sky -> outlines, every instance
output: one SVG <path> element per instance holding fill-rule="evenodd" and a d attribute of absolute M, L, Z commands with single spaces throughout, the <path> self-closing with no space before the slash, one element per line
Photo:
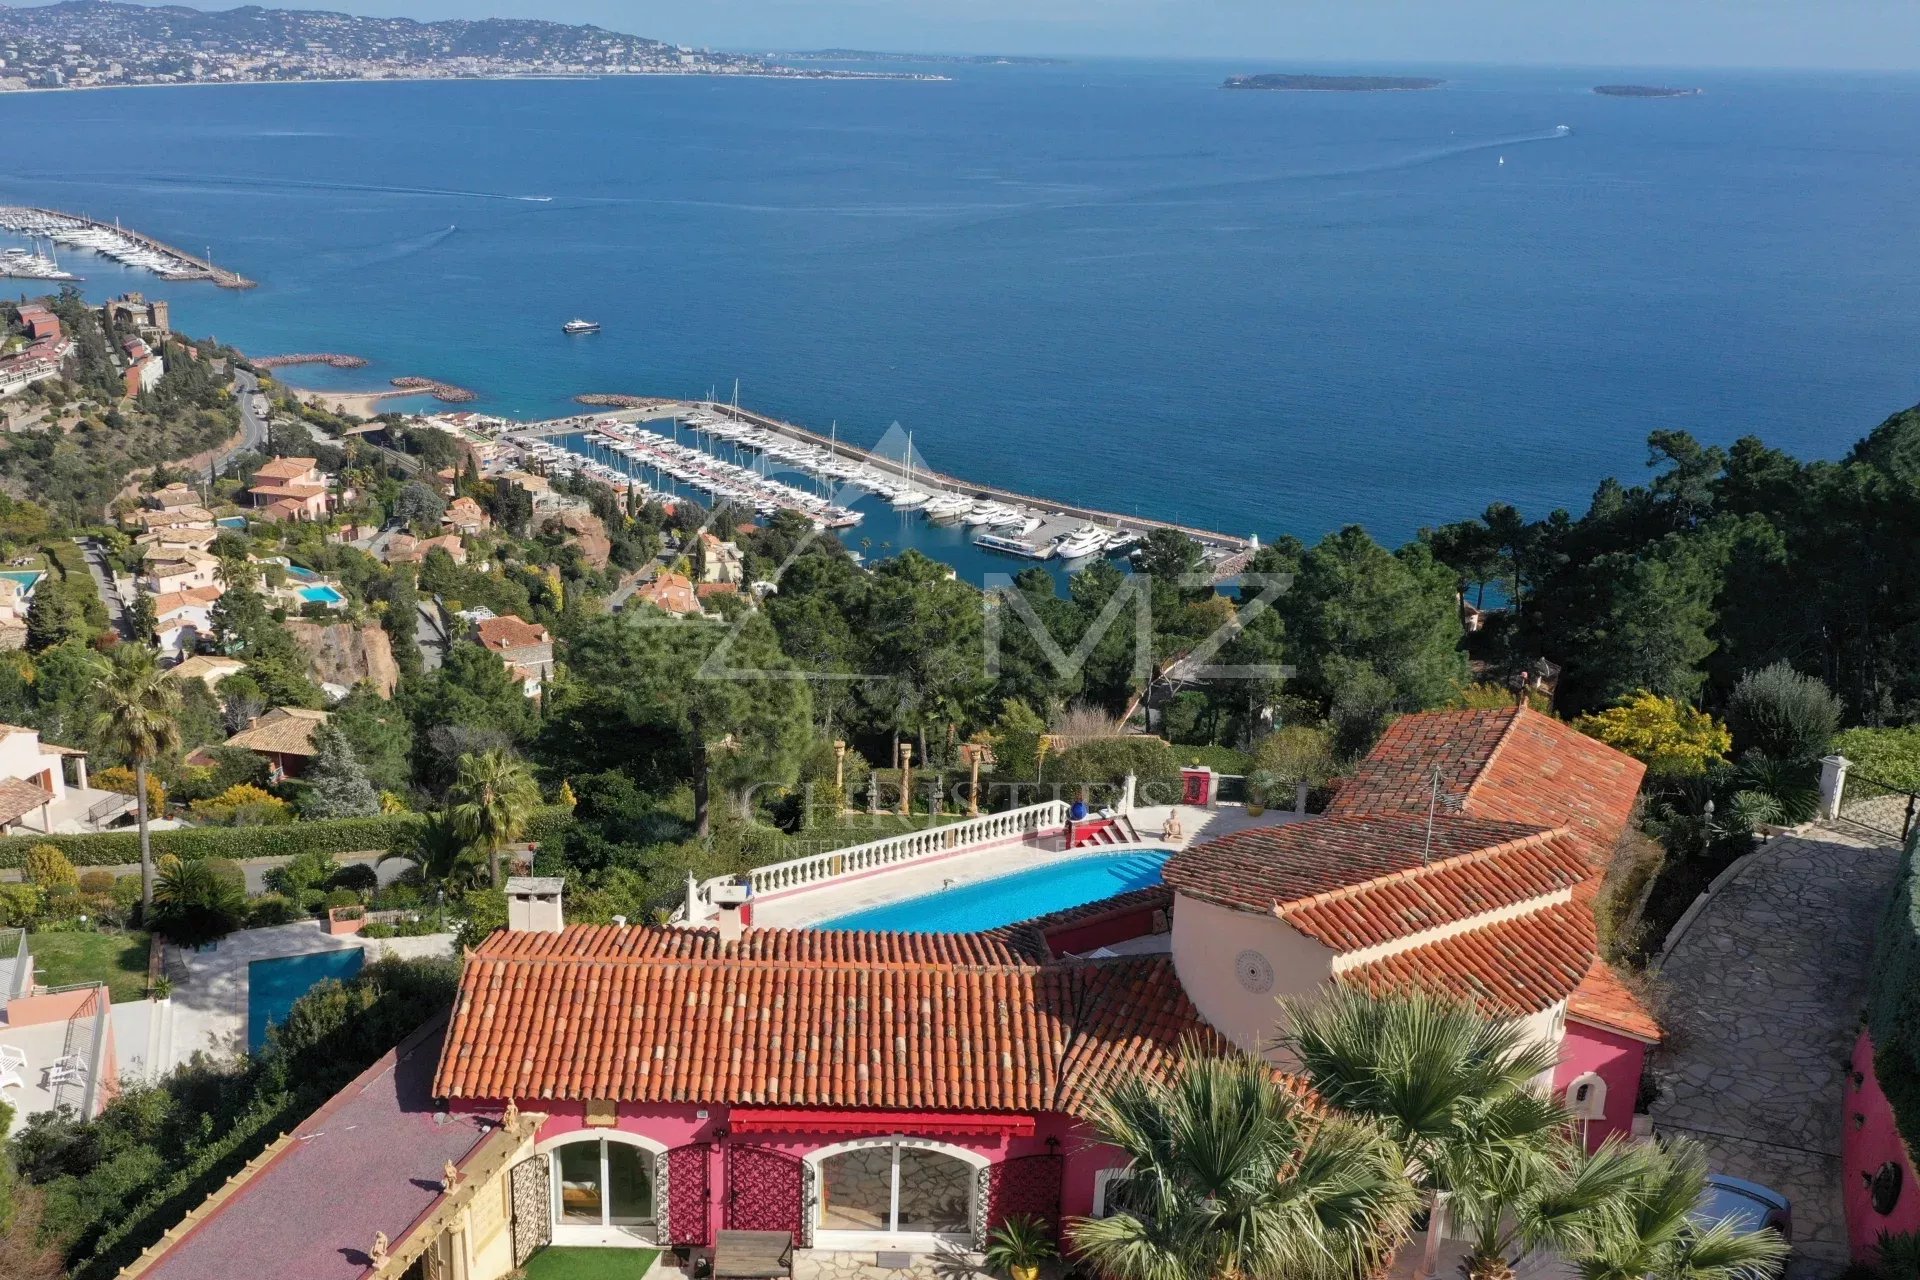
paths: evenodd
<path fill-rule="evenodd" d="M 1590 66 L 1786 67 L 1910 70 L 1920 68 L 1920 0 L 266 0 L 284 7 L 326 7 L 361 13 L 421 18 L 515 16 L 584 22 L 690 45 L 752 50 L 840 47 L 907 51 L 1213 57 L 1278 66 L 1288 62 L 1548 64 Z M 204 9 L 226 7 L 233 0 L 184 0 Z"/>

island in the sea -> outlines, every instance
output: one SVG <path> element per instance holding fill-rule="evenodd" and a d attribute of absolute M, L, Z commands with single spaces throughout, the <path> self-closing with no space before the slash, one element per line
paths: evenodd
<path fill-rule="evenodd" d="M 1595 85 L 1592 92 L 1605 96 L 1662 98 L 1669 97 L 1694 96 L 1704 92 L 1698 88 L 1688 88 L 1624 84 Z"/>
<path fill-rule="evenodd" d="M 1349 76 L 1306 74 L 1256 74 L 1230 76 L 1223 84 L 1223 88 L 1280 91 L 1331 91 L 1364 92 L 1427 90 L 1439 87 L 1446 82 L 1438 78 L 1390 76 Z"/>

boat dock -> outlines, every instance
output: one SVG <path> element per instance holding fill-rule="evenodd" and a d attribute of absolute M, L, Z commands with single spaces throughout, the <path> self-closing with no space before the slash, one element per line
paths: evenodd
<path fill-rule="evenodd" d="M 1142 537 L 1156 529 L 1175 529 L 1201 544 L 1208 572 L 1218 581 L 1240 572 L 1259 545 L 1254 539 L 1167 521 L 1033 496 L 929 470 L 866 449 L 763 414 L 717 401 L 673 401 L 634 397 L 647 407 L 517 426 L 512 436 L 535 439 L 592 430 L 593 422 L 613 418 L 632 422 L 678 419 L 701 431 L 700 419 L 719 420 L 779 437 L 823 460 L 835 471 L 864 473 L 895 488 L 916 490 L 937 499 L 950 496 L 974 503 L 1000 503 L 1039 520 L 1019 538 L 1046 552 L 1029 558 L 1046 559 L 1057 541 L 1089 524 L 1114 535 Z M 843 474 L 840 478 L 849 485 L 860 485 L 858 475 Z M 752 440 L 734 442 L 753 449 Z M 803 460 L 801 469 L 818 470 Z"/>
<path fill-rule="evenodd" d="M 67 247 L 87 250 L 137 268 L 148 270 L 165 280 L 179 282 L 204 280 L 226 289 L 252 289 L 257 282 L 139 232 L 85 216 L 33 206 L 0 206 L 0 229 L 36 237 L 44 237 Z"/>

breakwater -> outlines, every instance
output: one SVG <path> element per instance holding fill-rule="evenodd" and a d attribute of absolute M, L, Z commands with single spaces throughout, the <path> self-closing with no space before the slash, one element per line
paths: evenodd
<path fill-rule="evenodd" d="M 369 362 L 365 357 L 339 353 L 292 353 L 252 358 L 251 362 L 256 369 L 266 369 L 303 365 L 318 364 L 340 369 L 364 368 Z"/>
<path fill-rule="evenodd" d="M 402 376 L 390 379 L 391 386 L 406 391 L 427 394 L 445 403 L 468 403 L 477 399 L 477 393 L 469 389 L 432 379 L 418 376 Z"/>

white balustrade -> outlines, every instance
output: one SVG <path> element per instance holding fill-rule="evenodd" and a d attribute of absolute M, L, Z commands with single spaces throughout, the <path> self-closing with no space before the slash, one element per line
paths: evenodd
<path fill-rule="evenodd" d="M 756 896 L 764 896 L 959 851 L 972 847 L 1028 836 L 1045 829 L 1064 826 L 1069 806 L 1063 801 L 1050 801 L 759 867 L 744 873 Z M 691 917 L 696 923 L 712 916 L 712 887 L 738 879 L 727 875 L 701 883 L 694 894 L 698 912 Z M 688 908 L 682 907 L 677 919 L 689 920 Z"/>

